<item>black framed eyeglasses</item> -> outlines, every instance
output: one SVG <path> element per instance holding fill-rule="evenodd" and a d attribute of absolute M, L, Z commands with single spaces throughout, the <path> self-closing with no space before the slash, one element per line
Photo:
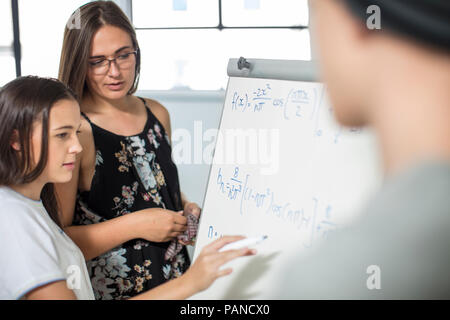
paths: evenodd
<path fill-rule="evenodd" d="M 111 62 L 115 62 L 117 67 L 124 70 L 132 67 L 136 60 L 135 58 L 137 55 L 137 50 L 133 51 L 124 53 L 118 55 L 112 59 L 103 58 L 95 61 L 89 61 L 89 65 L 93 72 L 97 75 L 102 75 L 107 74 L 110 68 Z"/>

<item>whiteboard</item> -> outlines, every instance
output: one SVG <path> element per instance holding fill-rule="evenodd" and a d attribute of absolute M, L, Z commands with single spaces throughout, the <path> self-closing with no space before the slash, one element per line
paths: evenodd
<path fill-rule="evenodd" d="M 357 219 L 362 206 L 381 183 L 381 168 L 377 150 L 377 142 L 372 132 L 355 128 L 344 128 L 337 124 L 323 84 L 317 82 L 272 79 L 269 75 L 258 78 L 251 78 L 251 69 L 245 77 L 230 76 L 226 93 L 222 117 L 206 191 L 193 260 L 195 260 L 204 246 L 223 235 L 268 236 L 266 241 L 254 247 L 259 251 L 256 256 L 237 259 L 224 266 L 233 268 L 233 274 L 219 279 L 208 289 L 192 297 L 192 299 L 266 299 L 277 287 L 284 265 L 290 262 L 293 255 L 310 255 L 335 230 Z M 283 65 L 281 61 L 276 63 L 282 70 Z"/>

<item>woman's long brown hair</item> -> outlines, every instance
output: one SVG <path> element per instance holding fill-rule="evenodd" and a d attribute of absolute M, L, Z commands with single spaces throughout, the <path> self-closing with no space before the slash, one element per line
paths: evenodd
<path fill-rule="evenodd" d="M 16 78 L 4 86 L 0 91 L 0 185 L 9 186 L 30 183 L 39 177 L 47 165 L 48 157 L 48 140 L 49 118 L 51 109 L 58 101 L 66 99 L 78 101 L 75 94 L 61 82 L 55 79 L 41 78 L 32 76 Z M 57 203 L 53 183 L 47 183 L 40 194 L 44 206 L 52 219 L 58 226 L 62 227 L 59 217 Z M 42 134 L 40 158 L 36 164 L 33 158 L 31 141 L 33 130 L 33 124 L 39 120 L 42 124 Z M 16 151 L 11 144 L 13 140 L 18 141 L 20 146 L 20 152 Z"/>
<path fill-rule="evenodd" d="M 137 89 L 140 73 L 140 51 L 135 30 L 131 23 L 123 11 L 113 1 L 95 1 L 82 6 L 74 12 L 69 21 L 76 15 L 80 23 L 79 28 L 66 26 L 65 30 L 60 62 L 58 78 L 65 84 L 69 86 L 78 96 L 82 101 L 86 88 L 86 80 L 90 50 L 92 39 L 96 32 L 103 26 L 108 25 L 117 27 L 127 32 L 130 36 L 134 47 L 137 51 L 136 58 L 135 78 L 133 85 L 128 94 L 133 94 Z"/>

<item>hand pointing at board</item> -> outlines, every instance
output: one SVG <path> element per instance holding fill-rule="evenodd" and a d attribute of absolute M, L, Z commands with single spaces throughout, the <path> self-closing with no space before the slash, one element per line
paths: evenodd
<path fill-rule="evenodd" d="M 233 250 L 221 251 L 219 250 L 226 245 L 239 240 L 246 239 L 242 236 L 223 236 L 223 237 L 211 243 L 204 247 L 192 266 L 187 271 L 184 276 L 186 282 L 188 282 L 188 287 L 193 290 L 192 294 L 202 291 L 209 287 L 217 278 L 228 275 L 232 272 L 232 268 L 218 269 L 228 262 L 239 257 L 255 255 L 257 250 L 246 248 Z"/>

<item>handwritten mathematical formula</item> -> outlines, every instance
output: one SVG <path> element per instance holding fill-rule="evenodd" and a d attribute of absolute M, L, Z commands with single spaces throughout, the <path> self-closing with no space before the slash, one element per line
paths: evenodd
<path fill-rule="evenodd" d="M 326 239 L 332 231 L 336 230 L 337 224 L 333 222 L 333 209 L 331 204 L 325 203 L 315 196 L 311 198 L 312 203 L 305 204 L 305 207 L 298 207 L 286 201 L 281 201 L 277 192 L 269 187 L 261 187 L 257 188 L 252 185 L 252 176 L 244 172 L 240 167 L 236 166 L 232 175 L 227 175 L 223 168 L 218 168 L 216 179 L 216 191 L 228 201 L 234 201 L 238 202 L 240 215 L 244 215 L 251 210 L 267 217 L 272 217 L 280 220 L 285 223 L 293 225 L 300 232 L 306 234 L 306 239 L 303 243 L 304 248 L 310 248 L 316 239 Z M 213 239 L 223 236 L 215 226 L 210 225 L 208 228 L 208 238 Z M 307 207 L 313 209 L 305 209 Z"/>
<path fill-rule="evenodd" d="M 233 112 L 249 113 L 260 113 L 270 109 L 278 111 L 283 120 L 308 120 L 313 122 L 314 129 L 313 133 L 315 137 L 319 138 L 324 136 L 324 129 L 322 128 L 321 121 L 324 116 L 328 117 L 332 117 L 333 113 L 333 108 L 325 106 L 324 101 L 325 92 L 324 88 L 305 88 L 307 89 L 292 88 L 288 90 L 285 96 L 275 96 L 271 83 L 266 84 L 247 91 L 234 91 L 231 98 L 231 108 Z M 344 131 L 356 134 L 360 133 L 362 129 L 356 128 L 345 128 L 338 126 L 331 134 L 334 143 L 338 143 L 340 137 Z"/>

